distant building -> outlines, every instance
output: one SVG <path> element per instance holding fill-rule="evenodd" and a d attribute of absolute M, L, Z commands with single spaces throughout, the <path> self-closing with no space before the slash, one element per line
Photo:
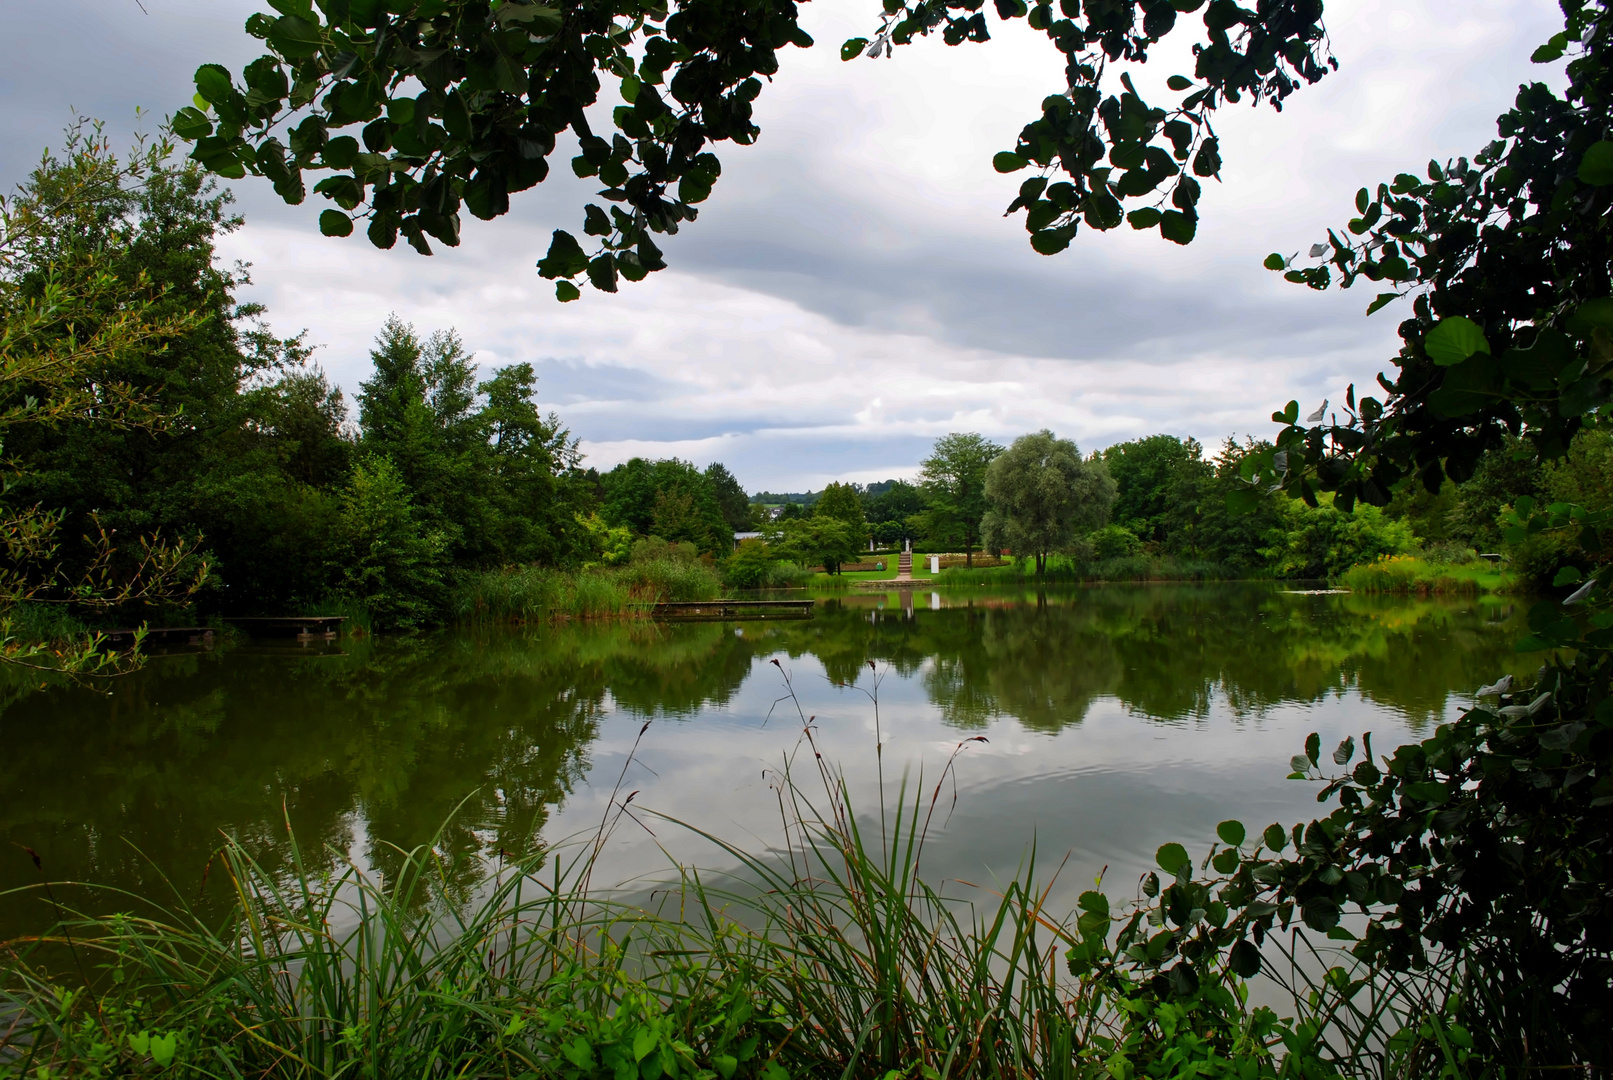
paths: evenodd
<path fill-rule="evenodd" d="M 742 541 L 749 539 L 759 539 L 763 537 L 762 533 L 758 531 L 745 531 L 734 533 L 735 547 L 736 549 Z"/>

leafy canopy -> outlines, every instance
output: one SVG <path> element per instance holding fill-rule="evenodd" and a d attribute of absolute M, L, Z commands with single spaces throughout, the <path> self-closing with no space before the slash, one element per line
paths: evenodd
<path fill-rule="evenodd" d="M 421 254 L 460 243 L 462 209 L 485 221 L 509 212 L 510 196 L 544 181 L 562 135 L 574 136 L 580 151 L 569 164 L 579 178 L 599 178 L 599 201 L 584 206 L 583 230 L 593 249 L 559 229 L 538 268 L 565 301 L 577 298 L 581 280 L 609 293 L 666 265 L 654 239 L 694 220 L 722 170 L 714 144 L 755 142 L 753 103 L 780 66 L 780 49 L 811 46 L 792 0 L 619 0 L 598 4 L 505 0 L 269 0 L 276 14 L 254 13 L 244 28 L 268 50 L 236 76 L 219 63 L 197 69 L 195 101 L 170 118 L 173 132 L 194 144 L 192 158 L 223 177 L 262 176 L 288 204 L 301 204 L 310 188 L 332 204 L 318 219 L 326 236 L 349 236 L 361 220 L 373 245 L 390 249 L 400 237 Z M 1281 101 L 1337 64 L 1327 51 L 1321 0 L 1271 0 L 1250 10 L 1225 0 L 1067 0 L 1030 6 L 1023 0 L 994 0 L 999 23 L 1023 18 L 1066 58 L 1066 86 L 1049 95 L 1010 151 L 995 155 L 1002 173 L 1037 167 L 1009 209 L 1023 210 L 1033 249 L 1050 255 L 1066 248 L 1082 223 L 1101 231 L 1127 223 L 1185 245 L 1195 236 L 1202 180 L 1220 177 L 1221 151 L 1211 117 L 1224 103 Z M 981 0 L 886 0 L 877 32 L 842 45 L 841 57 L 890 55 L 892 47 L 935 32 L 950 46 L 991 37 Z M 1125 67 L 1147 62 L 1149 50 L 1202 10 L 1193 74 L 1171 76 L 1170 91 L 1184 96 L 1167 108 L 1144 102 Z M 601 95 L 620 100 L 605 120 Z"/>

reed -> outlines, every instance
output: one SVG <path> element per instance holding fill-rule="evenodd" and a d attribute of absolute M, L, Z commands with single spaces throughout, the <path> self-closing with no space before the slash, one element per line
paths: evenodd
<path fill-rule="evenodd" d="M 709 599 L 721 594 L 721 580 L 710 566 L 701 561 L 651 557 L 621 566 L 566 570 L 527 566 L 495 569 L 465 575 L 455 592 L 451 612 L 461 622 L 520 622 L 564 618 L 613 618 L 646 616 L 653 603 Z"/>

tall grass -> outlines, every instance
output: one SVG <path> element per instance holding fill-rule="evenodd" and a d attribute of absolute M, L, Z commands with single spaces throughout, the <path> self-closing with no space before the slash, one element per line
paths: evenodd
<path fill-rule="evenodd" d="M 1146 926 L 1132 953 L 1120 951 L 1141 913 L 1111 917 L 1105 897 L 1085 892 L 1079 917 L 1047 910 L 1053 882 L 1038 882 L 1034 850 L 1005 889 L 951 895 L 922 876 L 925 842 L 951 807 L 942 799 L 962 742 L 936 780 L 886 800 L 883 769 L 871 814 L 858 816 L 843 775 L 826 764 L 806 716 L 798 754 L 773 773 L 784 841 L 759 854 L 700 831 L 740 867 L 720 876 L 680 866 L 649 902 L 633 902 L 593 881 L 599 855 L 630 810 L 619 780 L 597 831 L 583 840 L 503 862 L 472 880 L 430 844 L 404 854 L 391 880 L 381 880 L 336 849 L 311 858 L 291 838 L 289 874 L 268 873 L 242 842 L 226 841 L 218 870 L 237 902 L 231 917 L 210 925 L 176 891 L 163 906 L 121 896 L 125 914 L 95 919 L 67 912 L 52 933 L 11 944 L 0 989 L 0 1074 L 35 1077 L 155 1074 L 215 1077 L 553 1077 L 568 1080 L 792 1080 L 979 1080 L 1168 1077 L 1391 1076 L 1417 1052 L 1442 1076 L 1433 1039 L 1401 1038 L 1387 1024 L 1441 1023 L 1440 1010 L 1395 1012 L 1396 988 L 1363 997 L 1342 971 L 1311 979 L 1295 958 L 1297 1022 L 1251 1006 L 1241 981 L 1206 966 L 1204 987 L 1175 1000 L 1149 989 Z M 1076 977 L 1074 959 L 1112 940 L 1117 964 Z"/>
<path fill-rule="evenodd" d="M 643 616 L 654 603 L 709 599 L 720 595 L 722 583 L 715 571 L 704 562 L 669 558 L 635 560 L 621 567 L 600 567 L 578 570 L 561 570 L 531 566 L 503 568 L 466 575 L 455 591 L 452 606 L 454 617 L 463 622 L 532 621 L 557 618 L 594 618 Z"/>
<path fill-rule="evenodd" d="M 1407 554 L 1382 557 L 1373 562 L 1354 566 L 1340 577 L 1339 584 L 1355 592 L 1427 595 L 1436 594 L 1475 594 L 1481 591 L 1502 591 L 1511 584 L 1507 575 L 1482 564 L 1458 564 L 1435 562 Z"/>

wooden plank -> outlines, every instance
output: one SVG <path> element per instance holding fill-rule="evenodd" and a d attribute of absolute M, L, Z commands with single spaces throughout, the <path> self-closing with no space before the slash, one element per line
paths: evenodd
<path fill-rule="evenodd" d="M 706 620 L 762 619 L 769 618 L 812 618 L 813 600 L 754 600 L 716 599 L 707 601 L 679 602 L 667 602 L 654 605 L 651 614 L 659 619 Z"/>
<path fill-rule="evenodd" d="M 226 620 L 254 637 L 335 637 L 346 617 L 342 616 L 287 616 L 283 617 L 236 617 Z"/>

